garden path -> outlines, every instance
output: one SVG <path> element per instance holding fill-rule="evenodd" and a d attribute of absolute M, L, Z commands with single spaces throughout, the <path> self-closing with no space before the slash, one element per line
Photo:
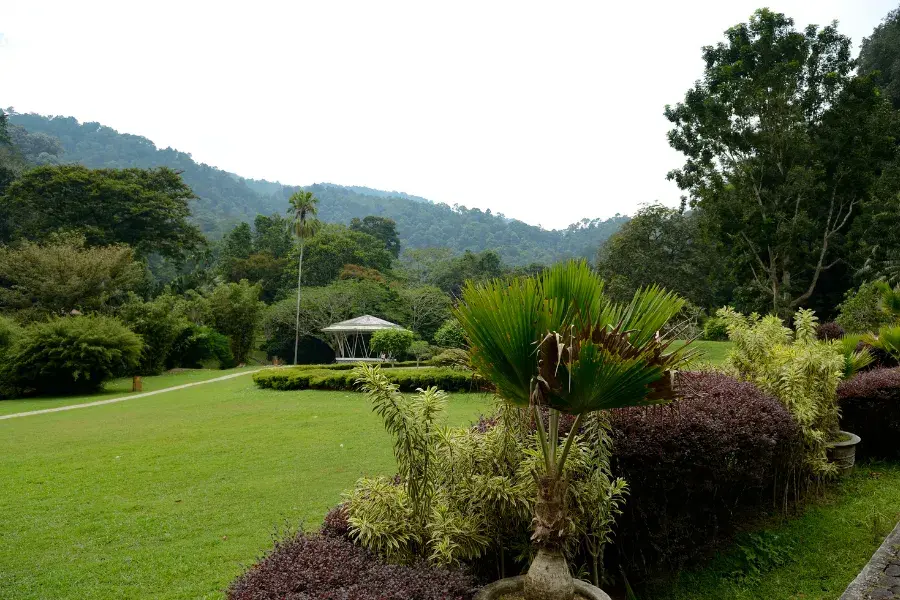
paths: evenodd
<path fill-rule="evenodd" d="M 146 397 L 200 385 L 208 384 L 255 373 L 264 369 L 258 369 L 229 374 L 224 376 L 206 380 L 188 383 L 166 388 L 142 393 L 132 394 L 98 401 L 30 411 L 5 415 L 0 415 L 0 420 L 22 417 L 79 409 L 120 402 L 128 400 Z"/>

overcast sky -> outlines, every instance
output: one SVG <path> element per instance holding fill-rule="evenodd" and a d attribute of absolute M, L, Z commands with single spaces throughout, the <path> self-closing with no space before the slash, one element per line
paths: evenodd
<path fill-rule="evenodd" d="M 633 213 L 640 204 L 658 200 L 675 206 L 681 193 L 664 175 L 682 161 L 667 145 L 664 105 L 677 102 L 702 72 L 701 46 L 721 40 L 724 29 L 747 19 L 762 0 L 701 0 L 624 2 L 422 1 L 215 2 L 3 0 L 0 4 L 0 106 L 97 122 L 191 153 L 196 160 L 246 176 L 303 185 L 326 182 L 408 192 L 440 202 L 483 208 L 554 229 L 581 219 Z M 838 20 L 856 46 L 899 0 L 786 0 L 769 6 L 793 17 L 799 26 Z"/>

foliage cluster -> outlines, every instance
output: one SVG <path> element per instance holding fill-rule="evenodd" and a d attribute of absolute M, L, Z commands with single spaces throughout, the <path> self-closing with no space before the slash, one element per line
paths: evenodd
<path fill-rule="evenodd" d="M 344 507 L 349 525 L 349 536 L 362 546 L 391 561 L 409 563 L 424 556 L 433 564 L 447 566 L 470 565 L 488 576 L 501 576 L 528 560 L 529 531 L 537 483 L 533 474 L 539 460 L 537 436 L 523 411 L 503 404 L 489 426 L 458 429 L 443 429 L 440 422 L 446 398 L 436 387 L 423 390 L 413 397 L 403 396 L 381 369 L 362 365 L 355 373 L 393 439 L 398 468 L 397 478 L 362 478 L 346 496 Z M 623 502 L 626 491 L 625 481 L 611 477 L 609 466 L 609 438 L 602 418 L 588 420 L 572 447 L 571 463 L 566 473 L 572 485 L 565 499 L 571 518 L 565 522 L 571 536 L 566 551 L 573 563 L 584 566 L 597 582 L 602 576 L 603 549 L 610 539 L 612 523 Z"/>
<path fill-rule="evenodd" d="M 681 373 L 679 384 L 683 398 L 667 405 L 614 410 L 610 417 L 613 440 L 613 473 L 629 482 L 630 495 L 615 528 L 614 558 L 631 572 L 646 572 L 663 566 L 675 570 L 724 541 L 749 518 L 784 504 L 791 485 L 803 467 L 802 436 L 799 428 L 779 401 L 752 384 L 718 373 Z"/>
<path fill-rule="evenodd" d="M 371 337 L 370 346 L 371 350 L 377 355 L 383 355 L 390 360 L 401 359 L 408 351 L 415 339 L 413 332 L 403 329 L 392 328 L 379 330 L 373 333 Z"/>
<path fill-rule="evenodd" d="M 447 319 L 436 332 L 434 336 L 434 341 L 436 345 L 442 348 L 455 349 L 461 349 L 466 347 L 465 333 L 462 327 L 456 319 Z"/>
<path fill-rule="evenodd" d="M 841 409 L 841 423 L 843 428 L 859 435 L 863 439 L 858 451 L 862 455 L 883 458 L 894 459 L 900 456 L 900 376 L 900 369 L 895 368 L 889 369 L 881 368 L 860 373 L 848 380 L 841 383 L 838 389 L 838 396 Z"/>
<path fill-rule="evenodd" d="M 4 388 L 14 390 L 16 395 L 36 393 L 59 393 L 90 392 L 99 388 L 105 380 L 134 373 L 139 365 L 143 344 L 141 337 L 132 332 L 116 318 L 97 315 L 60 318 L 33 324 L 18 334 L 7 351 L 0 376 Z"/>
<path fill-rule="evenodd" d="M 254 382 L 260 387 L 278 390 L 324 389 L 331 390 L 354 390 L 356 377 L 351 371 L 345 369 L 329 368 L 320 368 L 313 366 L 309 368 L 290 367 L 263 370 L 253 375 Z M 443 367 L 428 367 L 414 368 L 396 367 L 383 370 L 384 375 L 404 392 L 413 392 L 420 388 L 436 386 L 448 391 L 461 392 L 474 391 L 478 389 L 478 383 L 471 372 L 462 370 Z M 413 361 L 410 366 L 416 366 Z"/>
<path fill-rule="evenodd" d="M 855 342 L 850 349 L 835 341 L 827 342 L 816 339 L 816 318 L 812 311 L 801 309 L 794 317 L 794 330 L 785 327 L 780 319 L 772 315 L 761 318 L 755 314 L 744 316 L 729 308 L 722 308 L 716 314 L 727 321 L 729 337 L 734 344 L 728 358 L 728 369 L 741 379 L 753 382 L 763 390 L 779 399 L 790 412 L 803 431 L 806 454 L 806 466 L 814 476 L 833 475 L 835 466 L 827 461 L 826 452 L 827 444 L 838 431 L 837 387 L 847 372 L 853 370 L 853 365 L 865 363 L 868 355 L 865 351 L 857 351 Z"/>
<path fill-rule="evenodd" d="M 854 334 L 861 334 L 877 331 L 881 326 L 889 324 L 894 320 L 890 313 L 884 310 L 882 302 L 882 289 L 878 282 L 869 282 L 861 285 L 857 288 L 847 292 L 843 301 L 838 307 L 839 313 L 835 321 L 848 332 Z"/>
<path fill-rule="evenodd" d="M 430 567 L 423 564 L 407 566 L 387 564 L 346 539 L 325 535 L 308 535 L 301 532 L 275 540 L 274 549 L 234 581 L 227 590 L 227 600 L 281 600 L 285 598 L 308 600 L 333 600 L 345 598 L 357 600 L 468 600 L 477 588 L 471 578 L 460 572 Z"/>

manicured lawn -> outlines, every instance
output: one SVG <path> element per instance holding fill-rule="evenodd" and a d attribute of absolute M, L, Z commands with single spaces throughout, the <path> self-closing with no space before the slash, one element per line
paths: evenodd
<path fill-rule="evenodd" d="M 108 382 L 102 391 L 95 394 L 0 400 L 0 416 L 8 414 L 79 404 L 132 394 L 132 378 L 123 378 Z M 259 369 L 258 365 L 224 370 L 204 369 L 181 370 L 143 378 L 143 391 L 147 392 L 194 382 L 217 378 L 228 374 Z"/>
<path fill-rule="evenodd" d="M 271 534 L 275 527 L 304 523 L 313 528 L 360 475 L 394 473 L 390 439 L 362 395 L 343 392 L 282 392 L 259 390 L 248 376 L 120 403 L 0 421 L 0 596 L 5 600 L 45 599 L 181 599 L 218 598 L 235 575 L 271 544 Z M 492 408 L 487 395 L 452 395 L 448 408 L 449 425 L 464 425 Z"/>
<path fill-rule="evenodd" d="M 716 341 L 709 341 L 697 340 L 691 343 L 692 347 L 700 351 L 700 355 L 695 359 L 699 363 L 707 363 L 711 365 L 719 365 L 724 363 L 728 352 L 732 346 L 732 342 L 726 341 L 722 342 Z M 675 342 L 675 345 L 682 344 L 684 342 Z"/>
<path fill-rule="evenodd" d="M 638 594 L 640 600 L 752 600 L 763 598 L 770 600 L 834 600 L 842 594 L 900 518 L 900 465 L 860 465 L 854 474 L 805 511 L 802 516 L 768 528 L 755 545 L 749 536 L 743 536 L 734 547 L 722 554 L 701 570 L 682 574 L 679 578 Z M 747 554 L 739 545 L 753 552 L 758 558 L 752 561 L 762 571 L 758 574 L 747 568 Z"/>

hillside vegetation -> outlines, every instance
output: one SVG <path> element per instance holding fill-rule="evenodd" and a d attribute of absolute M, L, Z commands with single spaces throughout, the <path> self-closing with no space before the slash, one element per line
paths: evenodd
<path fill-rule="evenodd" d="M 170 148 L 160 149 L 146 137 L 122 133 L 96 122 L 80 123 L 73 117 L 52 117 L 10 112 L 11 138 L 27 161 L 33 164 L 79 163 L 91 168 L 148 168 L 165 166 L 181 172 L 184 180 L 199 197 L 192 204 L 192 219 L 207 235 L 218 237 L 241 221 L 251 222 L 256 215 L 283 212 L 287 197 L 300 188 L 263 180 L 250 180 L 194 160 L 190 154 Z M 447 247 L 456 252 L 496 250 L 505 262 L 516 266 L 537 262 L 547 264 L 568 257 L 593 257 L 599 246 L 615 232 L 628 217 L 617 216 L 607 220 L 585 219 L 562 230 L 545 230 L 502 215 L 458 205 L 436 204 L 423 198 L 399 192 L 387 192 L 364 187 L 318 184 L 306 187 L 320 199 L 320 218 L 326 222 L 343 223 L 372 214 L 395 219 L 403 248 Z"/>

